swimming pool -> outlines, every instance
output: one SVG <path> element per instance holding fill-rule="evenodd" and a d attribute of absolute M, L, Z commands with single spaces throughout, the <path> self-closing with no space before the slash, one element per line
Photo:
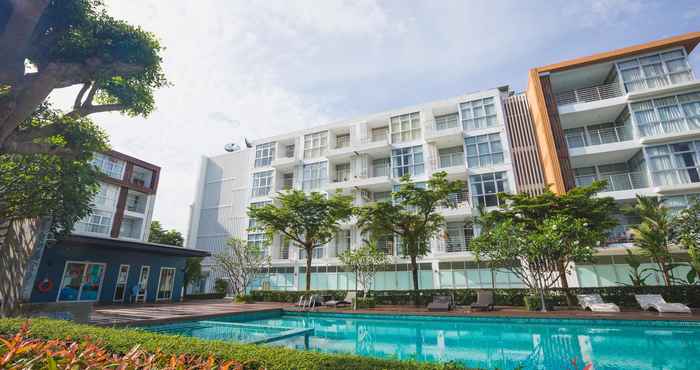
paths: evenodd
<path fill-rule="evenodd" d="M 281 328 L 281 332 L 265 333 L 265 340 L 248 340 L 245 333 L 230 340 L 262 343 L 293 348 L 335 353 L 348 353 L 383 358 L 412 359 L 433 362 L 456 361 L 471 367 L 512 369 L 520 365 L 527 369 L 582 369 L 585 364 L 593 363 L 596 370 L 657 369 L 675 370 L 700 368 L 700 323 L 683 321 L 645 321 L 464 317 L 448 317 L 284 312 L 269 312 L 222 317 L 204 322 L 212 328 L 225 327 L 231 323 L 248 325 L 253 327 Z M 186 329 L 186 325 L 192 325 L 201 321 L 148 327 L 147 330 L 160 330 L 167 326 L 170 330 L 165 332 L 207 338 L 206 333 Z M 308 330 L 296 334 L 293 330 Z M 576 361 L 577 367 L 572 366 L 572 361 Z"/>

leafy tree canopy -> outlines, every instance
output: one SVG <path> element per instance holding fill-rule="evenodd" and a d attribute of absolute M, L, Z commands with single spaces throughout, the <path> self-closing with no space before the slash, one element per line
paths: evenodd
<path fill-rule="evenodd" d="M 152 221 L 150 225 L 150 230 L 148 240 L 149 242 L 154 243 L 176 246 L 182 247 L 184 242 L 184 238 L 180 232 L 176 230 L 165 230 L 162 226 L 159 221 Z"/>

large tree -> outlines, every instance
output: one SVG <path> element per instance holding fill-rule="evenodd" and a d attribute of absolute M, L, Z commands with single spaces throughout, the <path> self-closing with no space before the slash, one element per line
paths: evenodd
<path fill-rule="evenodd" d="M 393 193 L 394 202 L 377 202 L 357 209 L 358 227 L 364 231 L 368 232 L 372 240 L 376 241 L 384 237 L 398 237 L 400 244 L 400 254 L 411 259 L 413 287 L 416 304 L 419 292 L 418 281 L 418 266 L 417 259 L 428 254 L 430 241 L 444 229 L 445 219 L 438 211 L 438 207 L 454 207 L 450 195 L 464 190 L 464 184 L 460 181 L 448 181 L 446 172 L 437 172 L 422 186 L 413 182 L 408 175 L 402 177 L 398 191 Z"/>
<path fill-rule="evenodd" d="M 22 125 L 45 101 L 53 90 L 73 86 L 81 86 L 76 95 L 72 110 L 59 118 L 81 118 L 95 113 L 115 111 L 131 115 L 148 115 L 154 108 L 153 90 L 168 84 L 161 69 L 161 47 L 155 36 L 136 27 L 110 17 L 106 12 L 100 0 L 0 0 L 0 154 L 47 154 L 74 157 L 85 149 L 74 145 L 55 145 L 49 138 L 71 135 L 65 119 L 57 119 L 51 123 L 39 127 Z"/>
<path fill-rule="evenodd" d="M 700 283 L 700 200 L 694 199 L 690 206 L 682 210 L 673 220 L 672 225 L 673 242 L 680 247 L 686 250 L 689 256 L 689 265 L 690 269 L 686 275 L 686 282 L 689 284 L 696 284 Z"/>
<path fill-rule="evenodd" d="M 613 214 L 617 208 L 613 197 L 600 197 L 596 195 L 605 188 L 606 183 L 602 181 L 597 181 L 588 186 L 576 187 L 561 195 L 554 193 L 548 189 L 542 194 L 538 195 L 520 194 L 500 194 L 502 209 L 493 212 L 491 216 L 497 221 L 508 220 L 516 220 L 524 229 L 537 230 L 542 220 L 556 216 L 561 216 L 582 221 L 595 237 L 587 239 L 585 244 L 580 240 L 573 238 L 566 239 L 560 259 L 557 264 L 557 270 L 559 274 L 559 280 L 567 295 L 567 302 L 570 306 L 573 300 L 568 289 L 567 273 L 574 262 L 585 262 L 590 260 L 595 252 L 596 247 L 601 245 L 608 239 L 609 231 L 618 223 Z"/>
<path fill-rule="evenodd" d="M 148 241 L 154 243 L 176 246 L 182 247 L 184 242 L 184 238 L 180 232 L 174 229 L 170 230 L 165 230 L 162 226 L 159 221 L 155 220 L 151 222 L 150 227 Z"/>
<path fill-rule="evenodd" d="M 306 193 L 298 189 L 278 194 L 274 203 L 258 207 L 248 207 L 248 214 L 250 218 L 255 219 L 257 227 L 265 230 L 269 241 L 276 234 L 280 234 L 292 241 L 297 246 L 306 252 L 306 292 L 311 290 L 311 266 L 313 255 L 313 249 L 324 245 L 332 240 L 340 228 L 340 222 L 349 219 L 353 213 L 352 197 L 339 194 L 327 195 L 316 192 Z"/>
<path fill-rule="evenodd" d="M 388 258 L 386 254 L 376 248 L 376 243 L 367 241 L 360 248 L 354 249 L 349 249 L 345 251 L 338 256 L 341 263 L 346 266 L 354 273 L 356 282 L 356 290 L 358 283 L 362 286 L 364 292 L 363 296 L 367 297 L 373 281 L 378 269 L 388 263 Z"/>

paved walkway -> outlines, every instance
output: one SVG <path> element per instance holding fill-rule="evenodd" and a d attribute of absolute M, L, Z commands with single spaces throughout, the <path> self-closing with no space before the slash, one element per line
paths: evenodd
<path fill-rule="evenodd" d="M 200 300 L 178 303 L 123 305 L 117 305 L 95 306 L 90 318 L 90 324 L 106 326 L 118 326 L 137 325 L 182 320 L 201 319 L 218 316 L 222 316 L 245 312 L 265 311 L 279 309 L 289 305 L 285 303 L 274 303 L 236 304 L 229 300 Z"/>
<path fill-rule="evenodd" d="M 638 310 L 624 310 L 619 313 L 605 313 L 576 310 L 557 310 L 544 313 L 528 311 L 523 308 L 517 307 L 496 307 L 496 311 L 484 312 L 471 312 L 467 307 L 459 307 L 448 312 L 430 312 L 424 307 L 418 307 L 407 305 L 400 306 L 386 305 L 382 305 L 372 309 L 351 310 L 350 308 L 331 308 L 323 307 L 318 309 L 318 312 L 363 313 L 376 314 L 399 315 L 410 315 L 414 314 L 423 315 L 478 317 L 518 317 L 547 318 L 570 318 L 593 319 L 636 320 L 683 320 L 700 321 L 700 312 L 694 310 L 693 314 L 661 314 L 654 312 L 646 312 Z M 288 307 L 289 311 L 294 308 Z"/>

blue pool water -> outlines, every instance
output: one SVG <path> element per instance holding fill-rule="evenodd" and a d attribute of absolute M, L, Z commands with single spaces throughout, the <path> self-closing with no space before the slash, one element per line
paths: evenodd
<path fill-rule="evenodd" d="M 336 353 L 346 353 L 383 358 L 413 359 L 422 361 L 439 362 L 456 361 L 471 367 L 511 369 L 522 366 L 526 369 L 581 369 L 590 362 L 596 370 L 659 369 L 671 370 L 700 369 L 700 323 L 677 321 L 637 321 L 603 320 L 448 317 L 375 315 L 280 312 L 273 312 L 230 316 L 208 321 L 209 329 L 189 330 L 185 327 L 194 323 L 174 324 L 146 328 L 153 331 L 166 326 L 170 329 L 166 332 L 212 339 L 226 339 L 249 342 L 265 342 L 269 345 Z M 246 323 L 251 331 L 242 330 L 237 337 L 210 335 L 228 323 Z M 262 328 L 281 328 L 282 335 L 268 332 L 251 340 L 258 326 Z M 314 329 L 310 332 L 295 334 L 294 329 Z"/>

